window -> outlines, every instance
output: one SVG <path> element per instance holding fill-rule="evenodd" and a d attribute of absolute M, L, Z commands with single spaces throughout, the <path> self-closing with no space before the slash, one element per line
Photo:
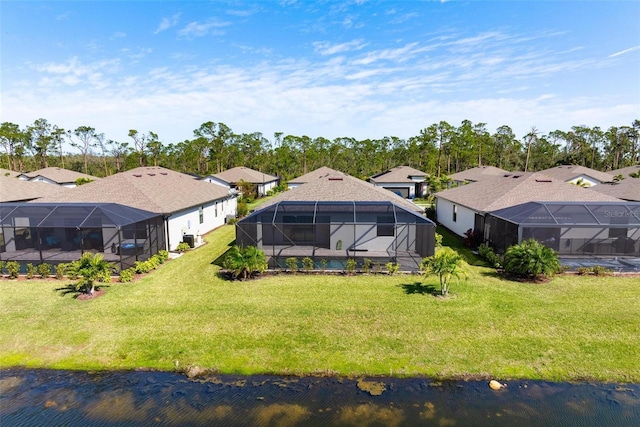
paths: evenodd
<path fill-rule="evenodd" d="M 383 216 L 377 216 L 377 236 L 394 236 L 395 232 L 395 226 L 394 228 L 395 221 L 393 215 L 387 215 Z"/>
<path fill-rule="evenodd" d="M 202 205 L 199 209 L 199 223 L 202 224 L 203 224 L 204 220 L 204 209 Z"/>
<path fill-rule="evenodd" d="M 453 222 L 455 222 L 457 221 L 457 205 L 453 205 L 453 218 L 452 216 Z"/>
<path fill-rule="evenodd" d="M 216 202 L 214 206 L 215 206 L 214 214 L 217 219 L 218 213 L 218 202 Z"/>

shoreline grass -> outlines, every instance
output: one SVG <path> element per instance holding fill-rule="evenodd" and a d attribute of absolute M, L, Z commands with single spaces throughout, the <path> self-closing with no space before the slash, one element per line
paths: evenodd
<path fill-rule="evenodd" d="M 559 276 L 544 284 L 528 284 L 506 281 L 487 268 L 474 266 L 466 283 L 452 285 L 453 297 L 444 300 L 430 294 L 438 279 L 412 275 L 269 275 L 254 281 L 227 282 L 217 277 L 218 267 L 211 263 L 223 254 L 234 240 L 234 227 L 225 226 L 205 236 L 207 244 L 163 265 L 160 269 L 134 283 L 110 283 L 105 295 L 90 301 L 79 301 L 56 292 L 66 281 L 24 281 L 0 280 L 0 368 L 18 367 L 91 370 L 152 369 L 170 371 L 196 366 L 223 374 L 262 374 L 427 377 L 443 379 L 482 378 L 640 382 L 638 327 L 640 323 L 640 290 L 638 277 L 593 277 Z"/>

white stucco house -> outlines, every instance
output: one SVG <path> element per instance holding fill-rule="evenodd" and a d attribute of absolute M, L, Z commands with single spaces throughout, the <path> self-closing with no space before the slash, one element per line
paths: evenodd
<path fill-rule="evenodd" d="M 278 185 L 279 177 L 245 167 L 235 167 L 219 173 L 206 176 L 200 180 L 215 184 L 227 188 L 238 191 L 238 186 L 241 181 L 252 185 L 255 190 L 255 196 L 264 196 L 269 191 L 273 189 Z"/>
<path fill-rule="evenodd" d="M 604 182 L 608 182 L 613 181 L 614 175 L 609 173 L 602 172 L 597 170 L 582 166 L 572 165 L 561 165 L 555 167 L 539 171 L 540 174 L 572 184 L 587 187 L 595 186 Z"/>
<path fill-rule="evenodd" d="M 427 192 L 427 186 L 426 181 L 428 174 L 408 166 L 399 166 L 375 175 L 369 178 L 369 181 L 376 186 L 384 188 L 397 194 L 405 198 L 412 199 L 416 197 L 425 197 Z"/>
<path fill-rule="evenodd" d="M 76 179 L 83 179 L 92 181 L 99 180 L 100 178 L 93 176 L 57 167 L 48 167 L 42 169 L 26 173 L 21 173 L 17 175 L 17 178 L 24 181 L 39 182 L 70 188 L 76 187 Z"/>
<path fill-rule="evenodd" d="M 167 250 L 174 250 L 180 242 L 193 238 L 196 243 L 198 238 L 208 232 L 225 224 L 229 218 L 235 218 L 237 210 L 237 196 L 227 188 L 195 179 L 192 176 L 161 167 L 141 167 L 123 172 L 62 192 L 34 200 L 34 202 L 65 203 L 115 203 L 140 209 L 150 212 L 161 214 L 164 222 Z"/>

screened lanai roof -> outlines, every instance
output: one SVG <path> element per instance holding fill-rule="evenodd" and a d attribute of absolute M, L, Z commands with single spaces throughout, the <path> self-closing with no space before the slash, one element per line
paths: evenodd
<path fill-rule="evenodd" d="M 79 228 L 96 227 L 119 227 L 157 217 L 159 214 L 114 203 L 1 203 L 0 207 L 0 226 L 13 226 L 20 225 L 24 218 L 29 218 L 29 227 L 61 227 L 68 228 L 75 227 Z"/>
<path fill-rule="evenodd" d="M 640 202 L 531 202 L 490 212 L 491 215 L 513 223 L 530 226 L 569 225 L 596 226 L 635 226 L 640 227 Z"/>
<path fill-rule="evenodd" d="M 273 223 L 283 223 L 291 221 L 294 216 L 298 217 L 303 216 L 311 223 L 334 223 L 338 222 L 353 223 L 360 223 L 371 222 L 372 215 L 393 216 L 395 223 L 414 223 L 433 224 L 429 219 L 416 213 L 403 208 L 391 202 L 380 202 L 372 201 L 368 202 L 358 201 L 343 202 L 333 201 L 282 201 L 257 211 L 240 221 L 246 223 L 268 222 Z"/>

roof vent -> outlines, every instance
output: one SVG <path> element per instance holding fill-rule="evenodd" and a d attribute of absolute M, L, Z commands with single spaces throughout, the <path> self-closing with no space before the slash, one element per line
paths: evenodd
<path fill-rule="evenodd" d="M 151 176 L 155 176 L 155 173 L 150 173 L 147 175 Z"/>
<path fill-rule="evenodd" d="M 142 177 L 142 175 L 140 174 L 135 174 L 132 176 L 137 177 Z"/>
<path fill-rule="evenodd" d="M 537 182 L 552 182 L 552 180 L 550 179 L 543 179 L 540 178 L 535 180 Z"/>
<path fill-rule="evenodd" d="M 165 176 L 169 174 L 166 172 L 162 172 L 159 174 L 164 175 L 165 175 Z"/>
<path fill-rule="evenodd" d="M 327 179 L 330 181 L 341 181 L 344 179 L 341 177 L 331 177 L 331 176 Z"/>

